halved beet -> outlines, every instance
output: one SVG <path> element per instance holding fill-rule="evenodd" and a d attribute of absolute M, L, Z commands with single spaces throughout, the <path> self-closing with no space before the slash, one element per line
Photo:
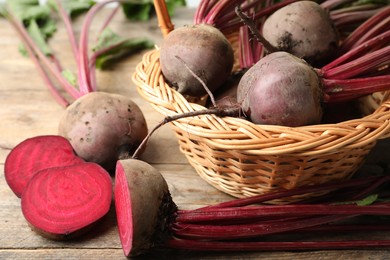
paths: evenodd
<path fill-rule="evenodd" d="M 177 208 L 171 197 L 166 181 L 157 169 L 150 165 L 142 161 L 134 159 L 126 159 L 117 162 L 114 193 L 117 218 L 119 233 L 123 249 L 125 256 L 135 256 L 146 252 L 150 249 L 164 243 L 170 236 L 170 226 L 174 219 Z"/>
<path fill-rule="evenodd" d="M 27 221 L 36 232 L 48 238 L 61 240 L 74 237 L 82 234 L 101 218 L 108 213 L 112 199 L 112 183 L 111 178 L 107 171 L 97 164 L 93 163 L 83 163 L 75 165 L 50 168 L 42 170 L 36 173 L 30 181 L 22 195 L 21 200 L 22 212 Z"/>
<path fill-rule="evenodd" d="M 78 164 L 84 162 L 82 159 L 76 156 L 71 145 L 67 139 L 61 136 L 53 135 L 46 135 L 42 136 L 38 136 L 24 140 L 15 147 L 8 155 L 5 161 L 4 172 L 6 181 L 13 192 L 20 198 L 31 178 L 33 177 L 36 172 L 48 168 L 71 165 Z"/>

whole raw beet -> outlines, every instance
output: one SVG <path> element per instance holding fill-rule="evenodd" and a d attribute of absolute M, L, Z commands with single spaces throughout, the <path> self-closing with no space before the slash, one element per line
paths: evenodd
<path fill-rule="evenodd" d="M 281 51 L 285 51 L 304 59 L 311 64 L 320 64 L 326 61 L 334 52 L 337 46 L 339 37 L 337 31 L 330 18 L 328 13 L 318 4 L 312 1 L 298 1 L 281 8 L 271 15 L 264 23 L 262 32 L 265 39 L 267 39 L 270 43 Z"/>
<path fill-rule="evenodd" d="M 202 24 L 178 28 L 168 34 L 161 47 L 160 54 L 161 69 L 166 80 L 182 94 L 197 97 L 203 96 L 207 93 L 199 80 L 194 77 L 189 70 L 185 68 L 183 61 L 191 70 L 195 74 L 200 77 L 212 92 L 218 88 L 231 74 L 234 61 L 234 55 L 231 45 L 224 35 L 217 29 L 209 25 Z"/>
<path fill-rule="evenodd" d="M 77 155 L 87 161 L 98 163 L 110 171 L 114 168 L 118 158 L 125 158 L 132 154 L 146 136 L 148 131 L 146 122 L 143 114 L 139 107 L 129 98 L 120 95 L 101 92 L 92 92 L 81 97 L 68 107 L 60 120 L 59 127 L 59 134 L 68 139 L 73 147 Z"/>
<path fill-rule="evenodd" d="M 320 79 L 316 72 L 305 61 L 294 56 L 286 52 L 276 52 L 268 55 L 263 58 L 247 71 L 240 80 L 237 92 L 237 97 L 238 101 L 242 106 L 243 111 L 255 124 L 266 124 L 290 126 L 299 126 L 319 123 L 322 116 L 322 93 L 320 85 Z"/>

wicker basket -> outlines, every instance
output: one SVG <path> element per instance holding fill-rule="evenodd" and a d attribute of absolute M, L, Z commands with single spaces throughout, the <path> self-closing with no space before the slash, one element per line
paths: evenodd
<path fill-rule="evenodd" d="M 316 184 L 349 178 L 353 175 L 364 162 L 367 155 L 379 139 L 390 136 L 390 98 L 388 92 L 382 94 L 381 103 L 377 104 L 374 112 L 362 118 L 334 124 L 323 124 L 298 127 L 289 127 L 270 125 L 256 125 L 244 119 L 228 117 L 221 118 L 213 115 L 205 115 L 181 119 L 170 123 L 177 136 L 181 151 L 202 178 L 215 187 L 235 197 L 243 197 L 261 194 L 281 189 L 290 189 L 298 186 Z M 201 105 L 190 102 L 166 83 L 160 69 L 159 58 L 159 50 L 155 49 L 145 54 L 136 69 L 133 79 L 142 97 L 164 116 L 170 116 L 193 111 L 206 109 Z M 159 22 L 163 29 L 167 27 L 162 24 L 167 23 L 166 17 Z M 168 28 L 173 28 L 168 20 Z M 163 34 L 168 33 L 169 29 L 165 31 L 162 29 Z"/>

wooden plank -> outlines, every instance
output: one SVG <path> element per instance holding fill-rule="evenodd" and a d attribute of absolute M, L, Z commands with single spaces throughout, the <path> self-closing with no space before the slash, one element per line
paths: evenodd
<path fill-rule="evenodd" d="M 30 60 L 20 55 L 17 48 L 19 41 L 13 31 L 4 19 L 0 19 L 0 117 L 3 121 L 0 125 L 0 172 L 2 173 L 6 157 L 12 148 L 24 139 L 38 135 L 56 134 L 59 117 L 63 110 L 49 94 Z M 0 259 L 124 259 L 118 235 L 114 209 L 87 235 L 77 240 L 62 242 L 46 239 L 33 232 L 26 222 L 20 208 L 20 199 L 15 196 L 9 188 L 3 174 L 0 174 Z M 173 199 L 180 209 L 191 209 L 232 199 L 231 197 L 215 189 L 199 177 L 188 163 L 184 155 L 179 152 L 177 141 L 169 126 L 164 126 L 153 135 L 141 159 L 153 164 L 167 180 Z M 158 259 L 164 258 L 181 259 L 249 259 L 261 258 L 274 259 L 306 259 L 310 258 L 333 259 L 385 259 L 390 257 L 390 252 L 386 250 L 364 250 L 360 251 L 346 250 L 295 252 L 222 253 L 198 253 L 159 249 L 151 252 L 145 258 Z M 162 120 L 162 116 L 137 94 L 131 76 L 144 53 L 139 53 L 117 64 L 109 70 L 98 72 L 99 90 L 131 96 L 147 116 L 147 121 L 150 129 Z M 130 37 L 146 36 L 159 44 L 162 40 L 156 20 L 146 23 L 127 22 L 122 13 L 114 19 L 112 26 L 117 31 Z M 64 28 L 60 27 L 51 43 L 56 50 L 60 50 L 60 58 L 66 66 L 74 66 L 70 49 L 67 42 Z M 177 27 L 191 22 L 192 12 L 184 9 L 173 19 Z M 390 238 L 390 233 L 381 233 L 368 236 L 366 238 Z M 107 9 L 97 15 L 96 21 L 101 21 L 107 13 Z M 100 28 L 98 23 L 93 25 L 91 35 Z M 76 24 L 76 32 L 80 33 L 80 18 Z M 355 238 L 364 238 L 361 234 Z"/>
<path fill-rule="evenodd" d="M 375 255 L 371 250 L 352 251 L 354 250 L 338 251 L 327 251 L 305 252 L 292 253 L 290 252 L 269 252 L 255 253 L 251 252 L 241 253 L 214 253 L 195 253 L 186 251 L 174 250 L 155 250 L 139 259 L 184 259 L 189 260 L 196 259 L 211 259 L 218 260 L 233 259 L 237 260 L 256 259 L 279 260 L 304 259 L 316 259 L 327 260 L 342 259 L 365 260 L 369 259 L 374 260 L 382 260 L 389 259 L 389 254 L 385 251 L 377 251 Z M 80 248 L 76 250 L 70 249 L 54 249 L 50 248 L 48 249 L 14 250 L 0 250 L 0 259 L 5 260 L 13 260 L 17 259 L 32 260 L 40 259 L 45 260 L 56 260 L 71 259 L 69 260 L 84 259 L 92 260 L 97 259 L 126 259 L 123 254 L 122 249 L 116 249 L 108 248 L 104 249 L 94 248 Z"/>

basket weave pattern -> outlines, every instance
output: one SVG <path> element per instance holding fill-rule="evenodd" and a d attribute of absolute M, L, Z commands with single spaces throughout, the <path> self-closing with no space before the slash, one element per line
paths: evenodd
<path fill-rule="evenodd" d="M 341 180 L 351 177 L 364 162 L 366 156 L 376 143 L 378 139 L 390 136 L 390 102 L 389 95 L 386 91 L 383 101 L 374 112 L 360 119 L 352 120 L 334 124 L 325 124 L 297 127 L 289 127 L 270 125 L 256 125 L 244 119 L 228 117 L 221 118 L 214 115 L 205 115 L 181 119 L 170 123 L 177 136 L 181 150 L 200 176 L 215 187 L 235 197 L 245 197 L 269 192 L 280 189 L 290 189 L 298 186 L 322 183 L 335 180 Z M 159 56 L 159 50 L 156 49 L 145 54 L 136 69 L 133 79 L 142 97 L 164 116 L 170 116 L 206 108 L 198 104 L 188 102 L 185 97 L 170 87 L 165 81 L 160 69 Z"/>

